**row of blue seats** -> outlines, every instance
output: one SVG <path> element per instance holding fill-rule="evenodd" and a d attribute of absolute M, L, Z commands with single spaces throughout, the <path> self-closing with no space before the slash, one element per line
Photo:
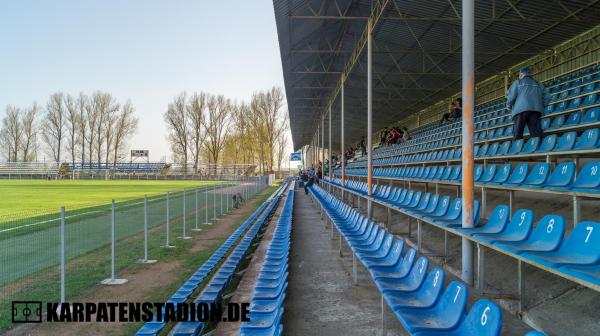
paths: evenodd
<path fill-rule="evenodd" d="M 475 151 L 476 155 L 481 157 L 510 154 L 511 155 L 556 152 L 579 150 L 586 150 L 600 148 L 599 133 L 598 128 L 591 128 L 586 130 L 577 139 L 577 131 L 571 131 L 563 133 L 559 138 L 557 134 L 550 134 L 546 136 L 541 140 L 538 138 L 530 138 L 530 143 L 524 145 L 522 140 L 513 141 L 507 140 L 502 143 L 498 141 L 475 146 Z M 399 151 L 391 152 L 382 159 L 378 158 L 374 158 L 374 162 L 380 162 L 384 163 L 404 160 L 402 154 L 409 154 L 415 152 L 430 151 L 446 147 L 454 147 L 459 146 L 461 142 L 459 137 L 454 137 L 419 146 L 414 150 L 403 152 Z M 481 141 L 492 140 L 512 135 L 513 130 L 513 126 L 508 126 L 504 129 L 500 127 L 490 134 L 483 132 L 474 135 L 474 141 Z M 559 131 L 563 128 L 568 128 L 574 126 L 570 121 L 579 122 L 575 119 L 562 120 L 559 124 L 553 124 L 544 126 L 545 130 L 554 130 Z M 357 162 L 353 162 L 347 166 L 360 166 L 361 164 Z M 595 111 L 596 117 L 600 119 L 600 108 Z M 362 161 L 362 166 L 367 162 Z"/>
<path fill-rule="evenodd" d="M 202 291 L 194 301 L 197 304 L 204 303 L 209 305 L 219 303 L 222 299 L 223 295 L 233 279 L 237 269 L 253 243 L 266 220 L 274 210 L 280 199 L 281 188 L 268 202 L 267 207 L 256 221 L 251 226 L 235 248 L 223 263 Z M 197 321 L 190 321 L 186 322 L 179 322 L 174 328 L 170 335 L 175 336 L 196 336 L 201 334 L 207 326 L 207 322 Z"/>
<path fill-rule="evenodd" d="M 268 205 L 265 201 L 231 234 L 211 256 L 210 258 L 203 263 L 167 301 L 173 303 L 179 303 L 186 302 L 190 296 L 199 286 L 208 277 L 223 258 L 232 248 L 238 239 L 255 220 Z M 167 324 L 163 321 L 158 321 L 155 316 L 155 320 L 145 323 L 135 335 L 144 336 L 157 335 Z"/>
<path fill-rule="evenodd" d="M 445 272 L 440 268 L 434 267 L 429 271 L 429 260 L 423 255 L 416 260 L 416 251 L 411 248 L 404 254 L 404 241 L 395 237 L 384 229 L 344 203 L 317 186 L 312 186 L 311 191 L 318 203 L 347 242 L 355 255 L 367 269 L 383 297 L 408 333 L 412 335 L 499 335 L 502 327 L 502 312 L 494 302 L 482 298 L 474 303 L 468 314 L 466 312 L 468 301 L 468 287 L 460 281 L 452 281 L 444 288 L 446 280 Z"/>
<path fill-rule="evenodd" d="M 555 102 L 550 104 L 545 110 L 543 114 L 547 114 L 574 110 L 581 107 L 593 106 L 600 103 L 600 98 L 596 91 L 600 90 L 600 78 L 596 78 L 600 73 L 595 73 L 595 75 L 591 75 L 585 80 L 581 80 L 575 84 L 566 88 L 559 94 L 553 94 L 551 98 Z M 379 148 L 374 154 L 376 155 L 394 148 L 401 148 L 428 141 L 445 138 L 449 136 L 456 135 L 455 131 L 460 131 L 460 122 L 456 122 L 449 125 L 439 126 L 435 123 L 412 131 L 413 139 L 408 142 L 394 146 Z M 501 126 L 511 122 L 510 112 L 505 109 L 505 102 L 504 99 L 481 105 L 477 109 L 475 113 L 475 129 L 478 130 L 488 127 Z M 594 114 L 584 117 L 584 119 L 594 119 Z M 564 100 L 571 96 L 572 100 Z"/>
<path fill-rule="evenodd" d="M 545 215 L 533 230 L 534 216 L 533 210 L 523 209 L 517 210 L 509 221 L 510 211 L 508 205 L 498 205 L 492 212 L 488 220 L 484 225 L 480 225 L 479 202 L 475 200 L 474 209 L 474 229 L 462 228 L 462 198 L 456 198 L 450 202 L 450 197 L 393 187 L 385 186 L 373 190 L 372 199 L 420 220 L 431 223 L 445 230 L 452 229 L 473 237 L 475 241 L 491 244 L 504 251 L 519 255 L 527 261 L 556 269 L 556 271 L 600 285 L 600 222 L 583 221 L 576 226 L 565 240 L 565 219 L 558 215 Z M 350 189 L 366 196 L 366 184 L 357 181 Z"/>
<path fill-rule="evenodd" d="M 552 171 L 549 163 L 536 163 L 531 170 L 528 163 L 516 164 L 513 170 L 511 163 L 502 164 L 475 165 L 474 172 L 474 180 L 477 186 L 489 186 L 518 187 L 527 189 L 538 190 L 570 191 L 584 193 L 600 193 L 600 162 L 595 161 L 587 163 L 577 174 L 577 168 L 575 162 L 563 162 L 559 164 Z M 419 182 L 442 183 L 446 182 L 459 183 L 462 178 L 462 166 L 421 166 L 419 167 L 385 168 L 374 169 L 373 177 L 394 178 Z M 366 176 L 366 170 L 348 170 L 346 174 L 352 176 Z M 339 179 L 333 182 L 340 183 Z"/>
<path fill-rule="evenodd" d="M 530 138 L 526 141 L 522 139 L 488 143 L 481 145 L 474 145 L 474 151 L 475 157 L 480 159 L 497 157 L 542 156 L 548 155 L 567 154 L 571 152 L 592 151 L 597 151 L 600 147 L 600 129 L 596 128 L 585 130 L 578 138 L 577 132 L 573 131 L 562 134 L 559 138 L 557 134 L 550 134 L 541 139 L 536 137 Z M 409 155 L 399 156 L 389 158 L 373 160 L 375 166 L 380 166 L 396 164 L 404 164 L 435 161 L 440 161 L 459 160 L 462 156 L 462 148 L 456 148 Z M 349 168 L 362 167 L 366 167 L 366 162 L 352 163 L 347 166 Z"/>
<path fill-rule="evenodd" d="M 292 225 L 292 215 L 294 203 L 294 182 L 292 181 L 282 210 L 274 231 L 272 240 L 269 245 L 261 270 L 257 278 L 250 306 L 249 321 L 241 324 L 240 336 L 264 336 L 281 335 L 283 328 L 281 321 L 283 310 L 283 305 L 286 294 L 288 271 L 288 263 Z"/>

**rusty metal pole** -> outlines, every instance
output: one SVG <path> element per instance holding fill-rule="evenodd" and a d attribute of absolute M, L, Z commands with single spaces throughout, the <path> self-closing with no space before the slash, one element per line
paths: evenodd
<path fill-rule="evenodd" d="M 331 107 L 328 112 L 329 113 L 328 118 L 328 158 L 329 162 L 328 167 L 328 176 L 330 183 L 332 179 L 332 164 L 331 160 L 332 154 L 332 126 L 331 122 L 332 116 Z"/>
<path fill-rule="evenodd" d="M 372 27 L 372 22 L 369 18 L 367 29 L 367 158 L 368 164 L 367 175 L 368 188 L 367 186 L 368 196 L 372 196 L 372 179 L 373 175 L 372 154 L 373 150 L 372 141 L 372 113 L 373 115 L 372 106 Z M 372 219 L 372 203 L 369 197 L 367 205 L 367 216 Z"/>
<path fill-rule="evenodd" d="M 474 208 L 474 155 L 473 151 L 474 95 L 474 0 L 463 0 L 462 5 L 462 86 L 463 108 L 462 139 L 462 228 L 471 228 L 475 226 L 473 220 L 474 216 L 473 210 Z M 471 286 L 474 284 L 473 268 L 473 243 L 466 238 L 462 238 L 462 280 Z"/>

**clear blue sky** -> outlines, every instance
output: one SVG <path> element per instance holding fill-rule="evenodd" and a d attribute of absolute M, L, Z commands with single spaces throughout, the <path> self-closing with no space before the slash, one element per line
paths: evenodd
<path fill-rule="evenodd" d="M 181 91 L 203 91 L 220 94 L 236 99 L 248 99 L 254 91 L 269 88 L 274 85 L 283 86 L 281 63 L 272 4 L 271 0 L 222 0 L 214 1 L 192 0 L 104 0 L 100 1 L 82 0 L 43 1 L 43 0 L 0 1 L 0 119 L 5 114 L 5 105 L 27 106 L 34 101 L 44 105 L 51 93 L 58 91 L 75 94 L 97 90 L 109 91 L 121 101 L 131 98 L 140 120 L 139 130 L 131 144 L 131 148 L 150 148 L 151 160 L 158 160 L 169 153 L 162 115 L 171 99 Z"/>

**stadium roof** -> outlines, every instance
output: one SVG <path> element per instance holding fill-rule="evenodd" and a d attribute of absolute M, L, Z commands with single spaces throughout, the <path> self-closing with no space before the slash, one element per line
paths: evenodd
<path fill-rule="evenodd" d="M 345 89 L 346 144 L 356 141 L 366 134 L 366 24 L 369 17 L 373 20 L 373 128 L 377 130 L 435 103 L 459 91 L 461 87 L 461 2 L 456 0 L 423 1 L 419 0 L 274 0 L 274 5 L 294 149 L 311 142 L 321 116 L 334 101 L 332 141 L 334 148 L 339 148 L 339 99 L 332 101 L 338 95 L 341 73 L 348 73 Z M 476 80 L 483 80 L 598 25 L 600 21 L 600 0 L 490 0 L 475 2 L 475 24 Z"/>

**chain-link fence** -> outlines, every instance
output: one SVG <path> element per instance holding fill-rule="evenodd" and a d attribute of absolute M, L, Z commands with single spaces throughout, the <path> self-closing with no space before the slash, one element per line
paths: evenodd
<path fill-rule="evenodd" d="M 0 332 L 10 327 L 12 310 L 11 301 L 32 301 L 53 302 L 68 301 L 83 294 L 98 283 L 119 283 L 118 272 L 135 263 L 152 263 L 169 249 L 190 246 L 194 231 L 202 231 L 202 225 L 213 223 L 256 193 L 268 186 L 268 177 L 258 177 L 241 180 L 222 181 L 218 184 L 175 191 L 159 195 L 109 204 L 96 205 L 75 210 L 59 209 L 52 213 L 34 213 L 3 216 L 0 220 Z"/>

